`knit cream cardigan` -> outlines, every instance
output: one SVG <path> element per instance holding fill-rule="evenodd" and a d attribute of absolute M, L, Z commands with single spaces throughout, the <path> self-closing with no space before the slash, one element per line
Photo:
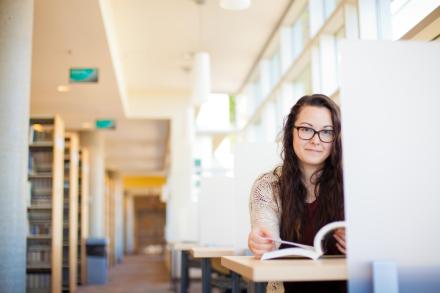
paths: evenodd
<path fill-rule="evenodd" d="M 262 227 L 268 229 L 274 238 L 279 238 L 281 210 L 281 207 L 279 201 L 279 191 L 277 183 L 278 178 L 271 172 L 259 176 L 253 185 L 250 196 L 249 203 L 251 226 L 252 229 Z M 283 282 L 269 282 L 267 288 L 266 292 L 275 293 L 279 293 L 284 292 Z M 277 244 L 278 249 L 279 244 Z"/>

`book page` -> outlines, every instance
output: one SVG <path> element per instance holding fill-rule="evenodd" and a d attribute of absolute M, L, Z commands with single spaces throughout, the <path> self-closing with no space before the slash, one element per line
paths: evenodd
<path fill-rule="evenodd" d="M 269 252 L 265 253 L 261 258 L 261 260 L 273 259 L 278 258 L 285 258 L 304 257 L 309 258 L 314 260 L 318 259 L 320 255 L 318 254 L 314 251 L 306 249 L 300 248 L 288 248 L 284 249 L 276 250 Z"/>
<path fill-rule="evenodd" d="M 314 247 L 317 254 L 320 255 L 324 254 L 322 244 L 322 242 L 324 238 L 329 232 L 340 228 L 345 228 L 347 224 L 343 221 L 337 221 L 328 224 L 322 227 L 317 233 L 314 238 Z"/>

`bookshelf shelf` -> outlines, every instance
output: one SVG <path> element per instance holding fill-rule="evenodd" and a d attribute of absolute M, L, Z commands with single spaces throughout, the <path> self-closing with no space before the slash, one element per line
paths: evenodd
<path fill-rule="evenodd" d="M 52 238 L 52 236 L 50 235 L 29 235 L 28 234 L 27 239 L 34 240 L 48 240 Z"/>
<path fill-rule="evenodd" d="M 52 208 L 53 207 L 49 205 L 45 206 L 47 205 L 34 205 L 32 206 L 28 206 L 28 210 L 51 210 Z"/>
<path fill-rule="evenodd" d="M 51 265 L 28 265 L 26 268 L 27 271 L 50 271 L 51 269 Z"/>
<path fill-rule="evenodd" d="M 64 162 L 64 176 L 63 180 L 64 186 L 64 200 L 63 207 L 66 212 L 64 215 L 63 224 L 63 280 L 63 292 L 76 292 L 77 286 L 77 251 L 78 236 L 77 232 L 78 226 L 78 197 L 79 189 L 78 185 L 79 169 L 79 138 L 77 133 L 67 132 L 65 139 L 65 150 L 63 158 Z"/>
<path fill-rule="evenodd" d="M 29 159 L 28 166 L 29 194 L 27 210 L 27 215 L 29 226 L 29 234 L 27 238 L 27 263 L 26 267 L 27 275 L 27 292 L 57 293 L 61 291 L 62 257 L 62 225 L 63 209 L 62 205 L 63 193 L 63 180 L 64 124 L 60 117 L 56 116 L 51 118 L 31 118 L 29 132 Z"/>
<path fill-rule="evenodd" d="M 48 148 L 52 148 L 54 146 L 53 142 L 34 142 L 36 143 L 31 143 L 30 142 L 29 147 L 33 149 L 37 148 L 41 148 L 45 149 Z"/>
<path fill-rule="evenodd" d="M 52 174 L 44 173 L 40 173 L 38 174 L 30 174 L 28 175 L 29 179 L 47 178 L 51 179 L 53 175 Z"/>
<path fill-rule="evenodd" d="M 78 268 L 77 266 L 78 274 L 78 283 L 82 285 L 86 285 L 87 283 L 86 240 L 88 236 L 88 216 L 89 180 L 89 152 L 87 148 L 81 148 L 80 152 L 80 156 L 79 169 L 80 170 L 78 180 L 80 188 L 78 199 L 79 208 L 78 211 L 78 228 L 77 232 L 79 239 L 77 247 L 78 251 Z"/>

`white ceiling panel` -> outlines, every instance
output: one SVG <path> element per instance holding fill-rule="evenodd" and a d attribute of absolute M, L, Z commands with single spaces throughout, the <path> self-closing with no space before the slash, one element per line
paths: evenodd
<path fill-rule="evenodd" d="M 240 87 L 290 0 L 253 0 L 250 10 L 238 12 L 227 11 L 220 8 L 217 0 L 208 0 L 202 7 L 189 0 L 103 0 L 109 13 L 103 16 L 112 23 L 105 28 L 99 0 L 39 0 L 34 2 L 34 25 L 31 96 L 31 115 L 48 115 L 58 114 L 63 118 L 68 129 L 81 130 L 84 123 L 94 125 L 96 119 L 111 118 L 116 120 L 116 130 L 106 132 L 106 165 L 113 170 L 118 170 L 124 173 L 141 175 L 164 172 L 163 163 L 167 155 L 170 125 L 169 120 L 156 120 L 149 118 L 132 120 L 127 118 L 122 105 L 121 95 L 138 99 L 157 100 L 156 106 L 168 98 L 175 98 L 191 92 L 190 68 L 192 63 L 191 54 L 199 50 L 207 50 L 211 55 L 212 89 L 216 92 L 234 92 Z M 68 75 L 69 67 L 99 67 L 99 82 L 95 84 L 69 84 Z M 71 91 L 63 93 L 57 91 L 58 85 L 68 85 Z M 110 51 L 108 37 L 115 41 L 117 50 Z M 122 66 L 115 66 L 115 61 Z"/>

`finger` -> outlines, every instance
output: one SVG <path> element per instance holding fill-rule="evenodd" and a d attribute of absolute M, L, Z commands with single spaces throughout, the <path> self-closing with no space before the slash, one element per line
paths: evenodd
<path fill-rule="evenodd" d="M 273 243 L 273 240 L 263 237 L 258 236 L 252 239 L 252 240 L 256 242 L 270 244 L 268 243 Z"/>
<path fill-rule="evenodd" d="M 345 229 L 339 229 L 337 232 L 338 235 L 342 237 L 345 237 Z"/>
<path fill-rule="evenodd" d="M 342 243 L 340 240 L 336 239 L 337 240 L 336 243 L 338 245 L 344 248 L 345 248 L 345 243 Z"/>
<path fill-rule="evenodd" d="M 254 237 L 265 238 L 272 238 L 271 236 L 271 232 L 267 229 L 263 227 L 257 227 L 251 230 L 253 231 L 250 232 L 250 236 Z"/>
<path fill-rule="evenodd" d="M 345 238 L 342 237 L 338 235 L 334 235 L 334 237 L 340 245 L 344 246 L 345 247 L 346 245 Z"/>
<path fill-rule="evenodd" d="M 339 251 L 344 254 L 346 254 L 346 250 L 344 246 L 343 248 L 340 244 L 339 246 L 339 243 L 336 243 L 336 246 Z"/>
<path fill-rule="evenodd" d="M 255 257 L 260 258 L 261 258 L 261 256 L 265 253 L 269 251 L 256 250 L 254 251 L 253 252 Z"/>
<path fill-rule="evenodd" d="M 270 244 L 274 242 L 270 239 L 267 239 L 266 237 L 258 235 L 259 234 L 254 234 L 253 236 L 252 234 L 251 240 L 257 243 L 263 243 Z"/>
<path fill-rule="evenodd" d="M 272 234 L 271 231 L 266 228 L 262 227 L 261 226 L 258 232 L 260 233 L 257 233 L 258 236 L 268 238 L 272 238 Z"/>
<path fill-rule="evenodd" d="M 341 237 L 345 237 L 346 232 L 345 234 L 345 228 L 343 229 L 339 229 L 338 233 Z"/>
<path fill-rule="evenodd" d="M 268 251 L 273 250 L 274 246 L 274 244 L 266 244 L 251 242 L 251 245 L 250 245 L 253 249 L 260 250 Z"/>

